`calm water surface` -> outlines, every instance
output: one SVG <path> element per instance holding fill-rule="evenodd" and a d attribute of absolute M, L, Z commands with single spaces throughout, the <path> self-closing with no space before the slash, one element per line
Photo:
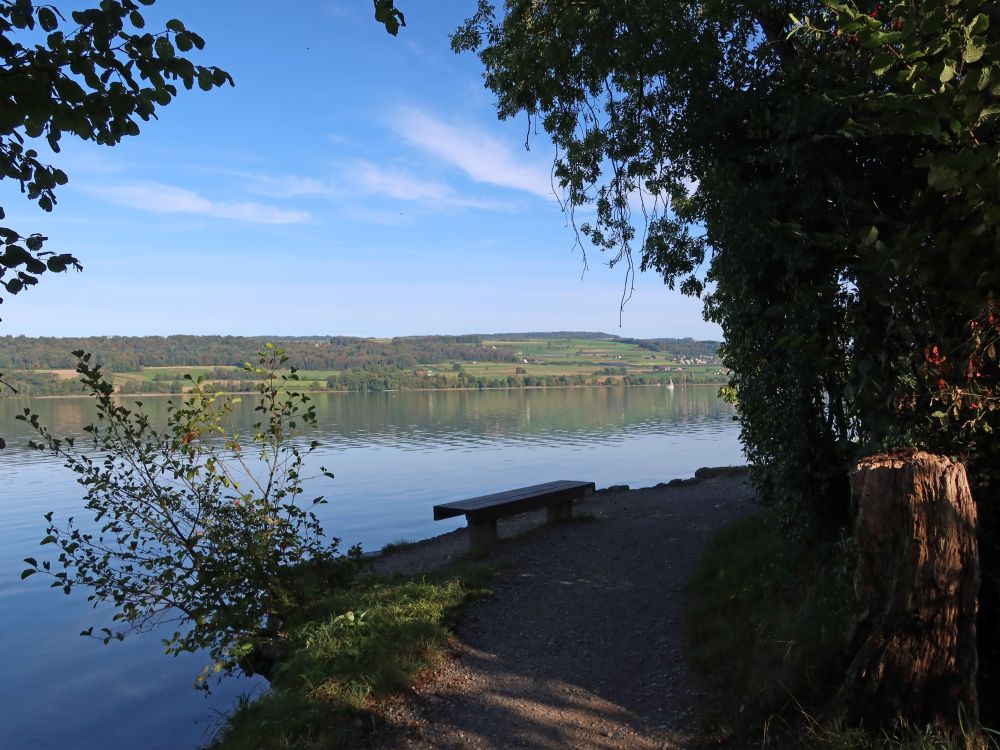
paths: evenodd
<path fill-rule="evenodd" d="M 434 523 L 431 518 L 432 504 L 557 479 L 596 481 L 598 487 L 619 484 L 641 487 L 692 475 L 699 466 L 743 463 L 733 409 L 716 397 L 716 386 L 679 388 L 595 388 L 469 392 L 421 392 L 378 394 L 322 394 L 314 396 L 319 422 L 315 437 L 323 446 L 309 460 L 336 473 L 336 480 L 316 480 L 306 490 L 328 497 L 320 512 L 327 532 L 371 551 L 395 540 L 425 538 L 463 525 L 461 519 Z M 28 450 L 25 426 L 13 418 L 29 405 L 57 435 L 79 435 L 94 416 L 88 399 L 66 398 L 28 401 L 0 400 L 0 431 L 9 445 L 0 455 L 0 631 L 4 648 L 4 667 L 0 672 L 0 746 L 7 748 L 176 748 L 188 750 L 204 743 L 241 693 L 255 694 L 263 688 L 259 680 L 233 679 L 218 685 L 207 699 L 190 686 L 207 659 L 197 655 L 164 657 L 156 632 L 106 645 L 76 635 L 87 626 L 106 624 L 80 591 L 66 597 L 39 576 L 19 581 L 25 556 L 40 557 L 46 511 L 62 517 L 79 511 L 82 493 L 68 470 L 46 455 Z M 165 413 L 166 398 L 145 398 L 144 402 L 153 415 Z M 254 416 L 247 400 L 237 418 L 247 426 Z"/>

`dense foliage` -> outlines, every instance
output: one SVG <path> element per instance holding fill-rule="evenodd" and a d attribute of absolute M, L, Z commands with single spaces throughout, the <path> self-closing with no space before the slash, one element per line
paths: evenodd
<path fill-rule="evenodd" d="M 121 630 L 105 627 L 98 631 L 105 642 L 138 629 L 176 627 L 163 640 L 168 654 L 209 649 L 215 672 L 229 672 L 250 654 L 255 638 L 278 633 L 289 609 L 295 607 L 304 570 L 313 571 L 314 585 L 330 586 L 340 574 L 335 556 L 339 539 L 326 540 L 312 508 L 325 501 L 320 496 L 304 501 L 304 456 L 318 446 L 316 442 L 300 445 L 296 435 L 316 422 L 308 397 L 295 391 L 296 372 L 279 370 L 287 360 L 282 350 L 269 346 L 251 370 L 260 377 L 255 409 L 261 416 L 249 435 L 237 435 L 229 419 L 236 401 L 203 390 L 198 382 L 181 402 L 169 404 L 166 427 L 155 427 L 139 403 L 130 408 L 115 398 L 100 369 L 81 351 L 78 371 L 97 408 L 98 422 L 86 428 L 94 443 L 83 448 L 51 434 L 27 408 L 21 418 L 35 428 L 42 439 L 31 447 L 56 453 L 78 477 L 91 519 L 57 518 L 51 512 L 42 548 L 54 550 L 49 557 L 30 558 L 22 577 L 43 573 L 68 595 L 75 587 L 87 590 L 89 600 L 111 606 Z"/>
<path fill-rule="evenodd" d="M 627 260 L 637 236 L 632 213 L 640 205 L 646 209 L 640 263 L 692 294 L 708 290 L 707 313 L 726 330 L 725 362 L 733 368 L 748 449 L 775 493 L 797 503 L 812 497 L 817 508 L 843 503 L 841 479 L 852 441 L 927 441 L 942 434 L 955 453 L 977 449 L 961 429 L 970 413 L 952 412 L 943 432 L 929 405 L 943 398 L 927 386 L 929 352 L 975 348 L 980 358 L 962 357 L 953 384 L 969 387 L 969 362 L 980 364 L 973 382 L 981 392 L 989 389 L 990 337 L 972 341 L 975 331 L 994 333 L 993 299 L 997 283 L 997 119 L 996 8 L 958 0 L 856 5 L 768 2 L 543 4 L 510 0 L 499 17 L 487 1 L 454 37 L 455 48 L 478 50 L 502 117 L 524 112 L 542 124 L 561 150 L 554 166 L 570 206 L 594 203 L 598 220 L 580 228 L 597 246 Z M 990 392 L 974 400 L 979 418 L 990 420 Z"/>
<path fill-rule="evenodd" d="M 1000 507 L 996 474 L 1000 464 L 998 343 L 1000 324 L 1000 6 L 975 0 L 817 1 L 736 0 L 557 3 L 509 0 L 500 8 L 481 0 L 476 13 L 452 38 L 456 49 L 477 51 L 502 118 L 522 113 L 543 126 L 558 148 L 554 174 L 564 190 L 567 208 L 593 204 L 597 218 L 578 229 L 612 259 L 660 272 L 669 287 L 706 297 L 706 314 L 725 330 L 724 362 L 732 371 L 731 395 L 739 402 L 742 437 L 762 495 L 781 507 L 798 528 L 836 528 L 848 517 L 847 471 L 859 453 L 893 445 L 924 447 L 963 458 L 969 465 L 984 530 L 984 675 L 991 680 L 1000 566 Z"/>

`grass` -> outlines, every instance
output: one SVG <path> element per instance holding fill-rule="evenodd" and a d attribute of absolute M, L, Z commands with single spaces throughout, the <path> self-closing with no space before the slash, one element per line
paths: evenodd
<path fill-rule="evenodd" d="M 834 692 L 844 671 L 842 658 L 850 633 L 852 606 L 849 554 L 846 545 L 834 543 L 796 543 L 769 514 L 761 513 L 733 524 L 716 536 L 692 581 L 688 625 L 694 663 L 715 692 L 725 697 L 717 703 L 706 731 L 728 747 L 817 748 L 823 750 L 964 750 L 971 748 L 1000 748 L 992 732 L 949 740 L 930 730 L 903 731 L 895 735 L 856 729 L 814 719 Z"/>
<path fill-rule="evenodd" d="M 299 621 L 291 624 L 282 651 L 286 657 L 276 666 L 269 691 L 256 702 L 243 701 L 220 732 L 213 747 L 219 750 L 351 748 L 361 746 L 386 729 L 377 709 L 381 701 L 411 686 L 421 672 L 435 664 L 447 652 L 456 613 L 467 600 L 488 594 L 489 568 L 481 564 L 468 563 L 418 579 L 366 578 L 340 590 L 331 591 L 315 603 Z"/>
<path fill-rule="evenodd" d="M 793 714 L 799 705 L 811 706 L 826 693 L 839 650 L 848 628 L 850 590 L 842 550 L 833 545 L 813 545 L 801 550 L 790 549 L 788 539 L 768 516 L 761 514 L 738 522 L 722 531 L 711 545 L 692 583 L 692 602 L 688 619 L 695 663 L 714 687 L 732 699 L 719 705 L 719 713 L 713 717 L 715 732 L 724 736 L 741 736 L 761 729 L 752 725 L 762 716 Z"/>
<path fill-rule="evenodd" d="M 388 554 L 400 551 L 412 546 L 417 542 L 403 538 L 399 538 L 385 545 L 380 552 L 383 554 Z"/>
<path fill-rule="evenodd" d="M 945 737 L 930 728 L 901 732 L 895 735 L 884 732 L 875 732 L 838 725 L 821 725 L 814 721 L 808 721 L 800 731 L 801 735 L 797 743 L 797 747 L 821 750 L 995 750 L 1000 746 L 996 733 L 988 730 L 974 737 L 970 734 L 957 738 Z"/>

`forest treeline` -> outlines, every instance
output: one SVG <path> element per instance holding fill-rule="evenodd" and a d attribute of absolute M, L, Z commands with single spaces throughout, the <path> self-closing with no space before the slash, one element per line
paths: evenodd
<path fill-rule="evenodd" d="M 21 370 L 72 369 L 76 366 L 75 350 L 86 350 L 109 372 L 128 372 L 156 366 L 240 366 L 269 340 L 280 346 L 299 369 L 330 370 L 388 367 L 407 369 L 423 364 L 449 361 L 514 362 L 517 358 L 512 350 L 489 343 L 531 339 L 559 340 L 565 338 L 589 339 L 631 343 L 652 351 L 669 353 L 676 357 L 712 356 L 717 353 L 719 342 L 684 339 L 627 339 L 600 333 L 527 333 L 517 334 L 397 337 L 389 340 L 341 336 L 323 337 L 259 337 L 182 335 L 133 337 L 119 336 L 68 338 L 12 336 L 0 337 L 0 371 Z"/>
<path fill-rule="evenodd" d="M 122 336 L 63 338 L 9 336 L 0 338 L 0 368 L 16 370 L 67 369 L 76 368 L 75 350 L 86 350 L 107 370 L 114 372 L 137 371 L 144 367 L 171 366 L 241 366 L 269 340 L 282 347 L 295 364 L 302 369 L 342 369 L 375 365 L 404 368 L 415 367 L 418 363 L 452 360 L 513 361 L 513 353 L 483 348 L 479 336 L 430 336 L 381 340 L 341 336 L 329 337 L 259 337 L 174 335 L 135 337 Z"/>

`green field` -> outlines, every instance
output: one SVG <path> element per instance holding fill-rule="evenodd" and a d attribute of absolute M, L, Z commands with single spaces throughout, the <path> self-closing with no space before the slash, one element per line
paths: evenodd
<path fill-rule="evenodd" d="M 607 368 L 625 368 L 629 374 L 654 374 L 654 367 L 684 368 L 663 371 L 665 379 L 673 378 L 675 382 L 683 382 L 685 375 L 713 373 L 723 369 L 718 364 L 683 364 L 661 353 L 652 352 L 635 344 L 610 340 L 606 341 L 590 339 L 539 339 L 518 341 L 488 341 L 484 343 L 510 353 L 520 360 L 516 362 L 463 363 L 463 368 L 470 374 L 489 377 L 499 377 L 518 374 L 537 375 L 589 375 Z"/>
<path fill-rule="evenodd" d="M 410 358 L 415 366 L 400 366 L 387 356 L 384 364 L 338 369 L 299 369 L 299 386 L 305 390 L 381 390 L 427 388 L 488 387 L 518 387 L 540 385 L 567 385 L 647 384 L 724 383 L 728 376 L 715 355 L 682 357 L 647 348 L 636 343 L 608 338 L 530 338 L 515 340 L 487 337 L 453 348 L 449 359 L 434 361 Z M 185 392 L 192 384 L 183 377 L 187 374 L 228 390 L 239 389 L 248 379 L 241 366 L 201 364 L 146 367 L 136 370 L 105 370 L 122 393 L 163 392 Z M 25 384 L 22 390 L 26 395 L 55 395 L 73 392 L 72 370 L 41 369 L 8 371 L 8 376 Z M 391 339 L 367 339 L 373 344 L 387 345 Z"/>

